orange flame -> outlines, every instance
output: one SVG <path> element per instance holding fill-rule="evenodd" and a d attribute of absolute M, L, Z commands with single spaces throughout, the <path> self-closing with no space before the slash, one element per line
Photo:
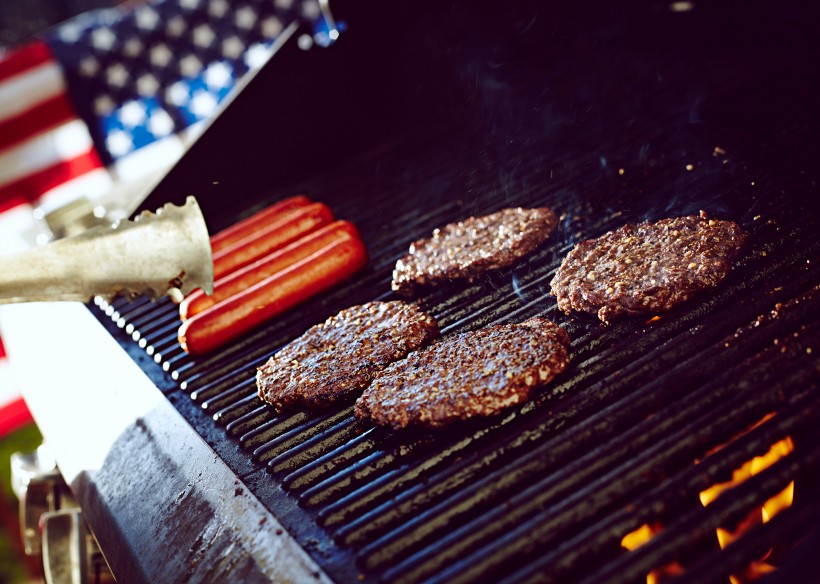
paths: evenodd
<path fill-rule="evenodd" d="M 771 466 L 780 459 L 792 452 L 794 448 L 792 439 L 788 436 L 772 445 L 767 453 L 753 458 L 734 471 L 731 480 L 714 485 L 699 494 L 701 502 L 706 507 L 724 491 L 741 483 Z M 722 549 L 738 539 L 746 530 L 759 523 L 766 523 L 778 513 L 792 504 L 794 491 L 794 481 L 791 481 L 782 491 L 766 501 L 759 511 L 752 511 L 733 531 L 723 528 L 717 528 L 717 539 Z M 752 563 L 740 573 L 730 576 L 731 584 L 740 584 L 753 581 L 773 571 L 775 567 L 765 561 L 771 553 L 770 549 L 763 557 Z"/>
<path fill-rule="evenodd" d="M 731 480 L 713 485 L 698 495 L 702 504 L 705 508 L 728 489 L 738 485 L 769 467 L 795 449 L 791 437 L 787 437 L 773 444 L 765 454 L 753 458 L 734 471 Z M 779 512 L 792 505 L 794 490 L 794 481 L 790 481 L 786 488 L 766 501 L 759 510 L 754 510 L 732 531 L 722 528 L 717 528 L 717 539 L 722 549 L 738 539 L 749 529 L 759 523 L 766 523 Z M 729 577 L 732 584 L 743 584 L 754 581 L 775 570 L 775 566 L 766 562 L 773 550 L 769 550 L 764 556 L 753 562 L 742 571 Z M 631 551 L 635 550 L 660 532 L 663 527 L 658 523 L 643 525 L 622 538 L 621 546 Z M 653 570 L 646 576 L 647 584 L 657 584 L 672 576 L 680 574 L 684 571 L 680 564 L 673 562 Z M 742 434 L 762 424 L 775 414 L 768 414 Z M 726 443 L 710 451 L 707 456 L 723 448 Z"/>
<path fill-rule="evenodd" d="M 650 524 L 645 524 L 624 536 L 620 545 L 630 551 L 633 551 L 642 545 L 646 543 L 662 530 L 661 524 L 657 523 Z M 672 562 L 668 564 L 655 569 L 648 573 L 646 577 L 647 584 L 659 584 L 669 578 L 683 573 L 683 569 L 679 563 Z"/>

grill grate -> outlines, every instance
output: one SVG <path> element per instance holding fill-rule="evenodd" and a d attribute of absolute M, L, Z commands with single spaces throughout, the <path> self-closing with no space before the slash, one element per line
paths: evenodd
<path fill-rule="evenodd" d="M 466 109 L 411 130 L 400 126 L 372 149 L 340 165 L 270 189 L 270 201 L 299 191 L 324 202 L 359 227 L 371 255 L 367 269 L 354 279 L 259 328 L 211 356 L 191 359 L 176 343 L 177 313 L 170 301 L 117 300 L 90 308 L 189 422 L 331 576 L 341 582 L 606 581 L 642 582 L 649 571 L 676 561 L 683 567 L 675 582 L 721 582 L 775 546 L 795 547 L 820 524 L 818 472 L 820 401 L 816 352 L 820 329 L 820 224 L 813 206 L 816 116 L 792 115 L 791 103 L 772 101 L 760 74 L 775 88 L 797 65 L 781 65 L 781 54 L 760 50 L 750 69 L 738 55 L 750 45 L 718 26 L 695 44 L 664 46 L 647 57 L 639 40 L 618 37 L 619 16 L 604 9 L 600 31 L 591 25 L 571 54 L 524 64 L 521 80 L 501 66 L 488 73 L 495 85 L 474 86 L 469 50 L 471 21 L 451 34 L 468 38 L 464 45 L 443 41 L 457 69 L 455 75 L 469 88 Z M 511 269 L 495 272 L 473 284 L 432 291 L 420 300 L 446 334 L 541 315 L 564 325 L 572 339 L 570 367 L 531 402 L 494 419 L 470 422 L 436 433 L 392 432 L 356 424 L 349 403 L 327 412 L 278 415 L 256 398 L 255 370 L 276 350 L 340 308 L 389 297 L 390 271 L 410 242 L 451 221 L 512 206 L 552 206 L 562 221 L 546 245 Z M 699 209 L 743 223 L 752 244 L 724 283 L 654 321 L 628 319 L 606 327 L 591 316 L 558 312 L 548 285 L 562 258 L 575 243 L 631 221 L 696 213 Z M 787 435 L 794 441 L 794 452 L 704 508 L 697 493 L 729 478 L 733 469 Z M 729 526 L 794 480 L 794 505 L 724 549 L 718 547 L 714 529 Z M 645 523 L 663 525 L 652 541 L 630 553 L 620 546 L 623 537 Z M 770 102 L 757 126 L 736 112 Z M 814 104 L 816 90 L 791 92 L 798 105 Z M 655 40 L 668 23 L 661 19 L 642 29 Z M 530 38 L 516 28 L 522 46 Z M 735 438 L 771 413 L 762 424 Z"/>
<path fill-rule="evenodd" d="M 203 360 L 188 358 L 175 344 L 176 308 L 165 300 L 155 305 L 117 301 L 104 310 L 122 333 L 131 335 L 175 383 L 168 395 L 187 393 L 224 431 L 223 449 L 235 442 L 252 462 L 250 474 L 263 501 L 280 487 L 292 506 L 289 528 L 309 519 L 334 551 L 331 563 L 346 566 L 341 581 L 358 577 L 388 581 L 470 581 L 489 574 L 515 581 L 583 579 L 603 581 L 641 574 L 690 552 L 695 540 L 728 569 L 746 559 L 783 529 L 781 523 L 806 525 L 797 510 L 749 535 L 748 551 L 714 549 L 713 530 L 765 500 L 768 494 L 794 478 L 811 493 L 810 473 L 818 454 L 812 449 L 820 397 L 816 389 L 817 365 L 806 352 L 817 341 L 818 279 L 816 233 L 780 219 L 749 224 L 754 245 L 723 286 L 654 323 L 624 322 L 607 328 L 585 316 L 564 317 L 543 294 L 569 242 L 565 240 L 549 245 L 518 267 L 456 291 L 438 291 L 423 299 L 426 308 L 441 321 L 444 333 L 540 314 L 561 322 L 573 336 L 571 368 L 533 402 L 497 419 L 443 432 L 441 436 L 398 434 L 356 425 L 349 406 L 323 414 L 277 415 L 255 397 L 254 371 L 287 336 L 296 336 L 307 324 L 304 315 L 269 325 L 250 336 L 258 341 Z M 732 503 L 696 510 L 697 492 L 724 478 L 727 472 L 786 434 L 796 439 L 797 452 L 740 488 Z M 382 299 L 397 246 L 370 246 L 380 279 L 368 274 L 319 300 L 307 310 L 318 321 L 346 298 L 358 298 L 361 288 Z M 661 520 L 672 521 L 652 544 L 628 554 L 618 546 L 622 537 L 641 524 Z M 772 411 L 778 414 L 738 442 L 694 465 L 703 454 Z M 621 217 L 611 215 L 590 227 L 595 234 L 619 224 Z M 427 228 L 458 208 L 426 214 Z M 703 561 L 693 564 L 693 575 L 716 570 Z M 775 316 L 770 312 L 777 301 L 786 301 Z M 598 564 L 605 566 L 598 574 L 587 569 Z"/>

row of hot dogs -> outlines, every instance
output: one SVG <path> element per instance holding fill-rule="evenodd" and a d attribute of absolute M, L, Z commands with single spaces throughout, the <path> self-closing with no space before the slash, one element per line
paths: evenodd
<path fill-rule="evenodd" d="M 266 321 L 344 280 L 362 268 L 367 260 L 367 252 L 356 227 L 350 222 L 336 219 L 328 206 L 299 195 L 282 200 L 214 235 L 211 239 L 214 268 L 214 293 L 206 296 L 202 290 L 194 291 L 180 303 L 180 316 L 183 322 L 178 332 L 179 342 L 186 352 L 198 355 L 212 351 Z"/>

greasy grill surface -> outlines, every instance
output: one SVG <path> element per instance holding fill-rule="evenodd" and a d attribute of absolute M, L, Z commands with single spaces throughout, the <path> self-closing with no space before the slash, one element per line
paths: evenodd
<path fill-rule="evenodd" d="M 815 234 L 764 214 L 748 224 L 754 244 L 725 285 L 650 325 L 641 320 L 607 328 L 586 317 L 564 318 L 544 292 L 568 243 L 555 240 L 520 267 L 476 285 L 424 298 L 427 309 L 450 331 L 544 315 L 563 323 L 573 337 L 571 369 L 535 401 L 498 420 L 437 436 L 398 435 L 355 425 L 350 407 L 324 414 L 277 415 L 255 397 L 254 369 L 285 340 L 346 301 L 357 302 L 364 291 L 385 300 L 395 246 L 371 245 L 372 269 L 382 273 L 380 280 L 368 274 L 319 300 L 304 314 L 295 314 L 252 335 L 255 341 L 198 362 L 182 354 L 174 339 L 179 322 L 173 304 L 114 303 L 112 315 L 176 383 L 167 383 L 169 394 L 218 450 L 231 454 L 235 443 L 253 463 L 236 469 L 264 501 L 287 508 L 284 521 L 308 542 L 315 535 L 298 520 L 303 514 L 318 526 L 332 554 L 317 559 L 345 566 L 342 574 L 397 581 L 433 578 L 470 581 L 480 574 L 504 574 L 517 581 L 547 572 L 559 580 L 590 564 L 590 555 L 612 561 L 609 576 L 628 569 L 638 573 L 676 558 L 693 544 L 687 524 L 718 525 L 739 510 L 696 509 L 697 492 L 725 478 L 725 473 L 787 434 L 797 441 L 796 459 L 774 467 L 769 490 L 760 489 L 737 504 L 743 512 L 765 500 L 771 489 L 810 472 L 817 459 L 815 432 L 820 397 L 816 387 L 817 362 L 808 352 L 818 339 L 817 254 L 820 245 Z M 642 524 L 674 517 L 664 537 L 673 542 L 661 551 L 624 554 L 618 545 L 622 536 Z M 742 446 L 723 450 L 696 466 L 693 461 L 772 411 L 778 415 L 744 439 Z M 214 420 L 209 420 L 184 403 L 185 392 Z M 618 223 L 618 216 L 594 227 L 599 231 Z M 783 541 L 766 530 L 759 538 Z M 769 319 L 777 302 L 788 304 Z M 511 566 L 527 566 L 521 573 L 510 573 Z M 225 429 L 222 437 L 207 424 Z M 674 525 L 683 535 L 673 540 Z M 595 582 L 604 575 L 586 574 Z"/>
<path fill-rule="evenodd" d="M 177 308 L 168 301 L 101 301 L 91 308 L 202 436 L 332 577 L 342 581 L 627 581 L 641 582 L 650 570 L 678 561 L 684 582 L 722 581 L 771 549 L 790 551 L 820 522 L 818 486 L 820 395 L 817 385 L 820 330 L 820 232 L 812 198 L 816 193 L 814 118 L 796 114 L 781 101 L 765 104 L 766 118 L 751 126 L 738 111 L 769 97 L 759 70 L 778 80 L 778 53 L 750 68 L 739 66 L 730 42 L 691 54 L 683 67 L 676 47 L 633 65 L 635 48 L 596 30 L 587 41 L 596 48 L 584 67 L 612 73 L 596 82 L 585 76 L 576 56 L 559 59 L 526 78 L 500 78 L 497 85 L 477 89 L 483 98 L 509 82 L 509 95 L 533 96 L 552 86 L 559 95 L 539 104 L 554 117 L 534 113 L 511 129 L 504 111 L 476 126 L 456 121 L 400 131 L 347 163 L 271 189 L 270 200 L 300 192 L 327 203 L 360 228 L 371 255 L 367 269 L 352 280 L 204 358 L 190 358 L 176 343 Z M 390 271 L 409 243 L 446 223 L 512 206 L 553 207 L 562 222 L 545 245 L 513 268 L 492 272 L 476 283 L 433 290 L 422 297 L 422 307 L 439 321 L 443 334 L 543 315 L 564 327 L 572 338 L 570 367 L 532 401 L 501 416 L 432 433 L 396 433 L 355 423 L 350 406 L 319 413 L 277 414 L 256 397 L 255 372 L 274 351 L 339 309 L 373 300 L 390 300 Z M 549 282 L 572 245 L 631 221 L 694 214 L 699 210 L 740 223 L 749 234 L 749 245 L 724 283 L 655 320 L 632 318 L 608 326 L 585 314 L 563 315 L 549 295 Z M 788 435 L 796 450 L 705 508 L 697 493 L 730 477 L 732 470 Z M 793 480 L 795 504 L 721 551 L 714 529 L 731 526 Z M 603 101 L 611 119 L 564 116 L 563 106 L 574 99 L 582 102 L 586 91 Z M 642 525 L 658 523 L 663 530 L 633 553 L 621 548 L 621 538 Z M 717 62 L 716 81 L 703 81 L 697 65 Z M 799 104 L 812 102 L 803 90 L 790 94 Z M 664 83 L 648 84 L 662 66 Z M 645 92 L 644 103 L 630 92 L 635 86 Z M 726 49 L 723 62 L 708 52 Z M 619 58 L 610 43 L 628 54 Z"/>

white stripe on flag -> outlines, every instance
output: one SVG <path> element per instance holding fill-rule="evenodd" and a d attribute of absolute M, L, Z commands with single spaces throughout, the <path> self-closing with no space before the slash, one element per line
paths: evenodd
<path fill-rule="evenodd" d="M 0 186 L 32 174 L 59 162 L 73 158 L 88 152 L 93 146 L 92 140 L 86 125 L 80 120 L 74 120 L 54 130 L 36 136 L 7 151 L 0 154 Z"/>
<path fill-rule="evenodd" d="M 181 156 L 185 150 L 185 144 L 179 135 L 172 135 L 154 142 L 142 147 L 115 161 L 112 168 L 112 172 L 116 177 L 118 181 L 127 183 L 139 179 L 163 169 L 169 169 Z"/>
<path fill-rule="evenodd" d="M 65 83 L 62 71 L 56 63 L 45 63 L 18 74 L 0 83 L 0 122 L 22 113 L 34 106 L 65 91 Z"/>
<path fill-rule="evenodd" d="M 85 173 L 67 181 L 43 194 L 37 201 L 37 208 L 46 214 L 81 197 L 85 197 L 93 202 L 102 198 L 110 192 L 114 184 L 110 172 L 105 168 L 101 167 Z"/>

